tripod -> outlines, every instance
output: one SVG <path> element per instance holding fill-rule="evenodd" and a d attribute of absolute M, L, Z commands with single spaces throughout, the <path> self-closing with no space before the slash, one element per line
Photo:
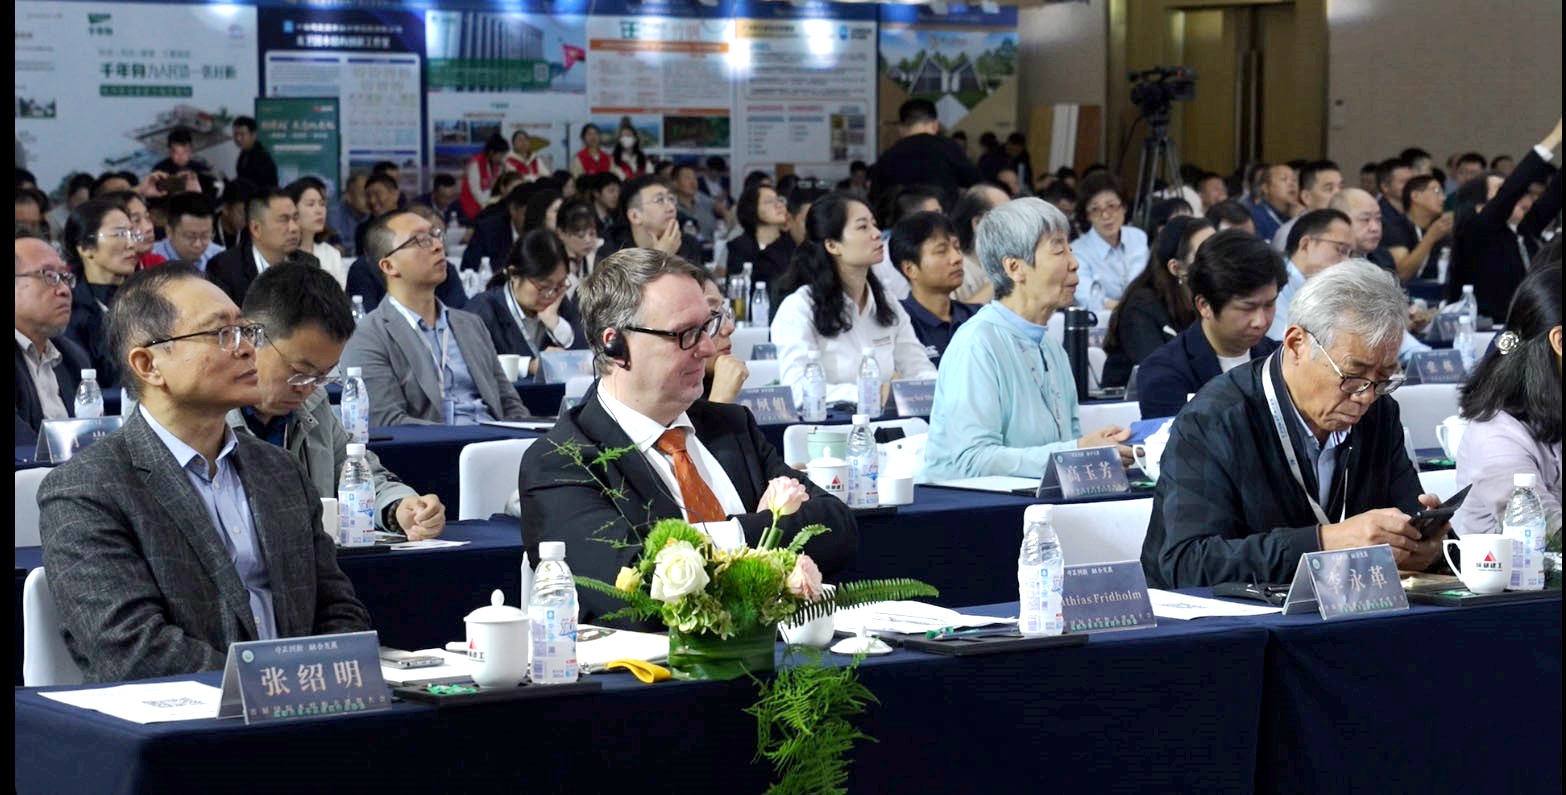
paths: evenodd
<path fill-rule="evenodd" d="M 1169 117 L 1165 114 L 1144 117 L 1148 121 L 1150 130 L 1144 141 L 1138 171 L 1135 206 L 1131 219 L 1131 224 L 1152 234 L 1149 225 L 1152 207 L 1155 201 L 1154 188 L 1158 179 L 1162 176 L 1173 191 L 1179 191 L 1182 185 L 1179 174 L 1179 159 L 1175 145 L 1168 135 Z"/>

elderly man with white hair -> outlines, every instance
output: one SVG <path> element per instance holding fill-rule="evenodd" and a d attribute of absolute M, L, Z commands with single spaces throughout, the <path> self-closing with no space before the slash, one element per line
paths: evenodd
<path fill-rule="evenodd" d="M 1425 541 L 1408 521 L 1419 509 L 1440 504 L 1435 494 L 1421 494 L 1419 477 L 1405 451 L 1397 403 L 1380 399 L 1403 382 L 1396 355 L 1406 323 L 1405 298 L 1393 275 L 1368 261 L 1351 259 L 1312 277 L 1294 296 L 1281 347 L 1269 356 L 1210 380 L 1174 420 L 1163 458 L 1141 559 L 1150 585 L 1162 588 L 1206 586 L 1224 582 L 1289 583 L 1303 553 L 1388 544 L 1401 570 L 1423 570 L 1440 557 L 1440 533 Z"/>
<path fill-rule="evenodd" d="M 1040 478 L 1050 455 L 1057 450 L 1116 445 L 1123 461 L 1129 462 L 1128 429 L 1110 425 L 1082 435 L 1073 376 L 1063 347 L 1046 335 L 1046 325 L 1052 313 L 1072 305 L 1079 267 L 1070 247 L 1070 222 L 1059 209 L 1037 198 L 1015 199 L 988 212 L 978 226 L 976 250 L 994 288 L 995 299 L 958 328 L 942 359 L 936 385 L 923 477 L 930 481 L 996 475 Z"/>

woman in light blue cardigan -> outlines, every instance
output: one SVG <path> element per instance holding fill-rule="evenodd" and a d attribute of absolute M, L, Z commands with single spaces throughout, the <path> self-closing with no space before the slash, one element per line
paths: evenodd
<path fill-rule="evenodd" d="M 1045 334 L 1049 315 L 1072 304 L 1078 266 L 1069 244 L 1069 221 L 1056 207 L 1036 198 L 1023 198 L 999 206 L 984 217 L 977 230 L 977 256 L 995 286 L 995 298 L 956 331 L 939 368 L 922 478 L 926 482 L 985 476 L 1040 477 L 1050 454 L 1058 450 L 1116 444 L 1124 463 L 1130 462 L 1130 449 L 1123 444 L 1131 431 L 1111 425 L 1082 435 L 1074 382 L 1064 348 Z"/>

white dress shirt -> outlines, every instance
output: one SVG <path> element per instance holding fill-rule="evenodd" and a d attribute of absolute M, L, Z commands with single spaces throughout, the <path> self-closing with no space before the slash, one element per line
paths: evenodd
<path fill-rule="evenodd" d="M 339 250 L 334 246 L 324 241 L 318 241 L 311 247 L 310 252 L 318 259 L 321 269 L 329 273 L 340 286 L 346 289 L 347 267 Z"/>
<path fill-rule="evenodd" d="M 855 401 L 857 397 L 857 379 L 863 348 L 873 348 L 883 384 L 889 383 L 895 374 L 900 379 L 934 379 L 937 373 L 901 304 L 887 296 L 895 315 L 895 326 L 881 326 L 875 318 L 876 306 L 873 291 L 862 310 L 852 297 L 844 296 L 854 324 L 834 337 L 822 337 L 814 328 L 812 288 L 805 285 L 781 301 L 771 326 L 771 340 L 777 347 L 781 384 L 802 385 L 808 351 L 819 351 L 827 382 L 827 403 Z M 796 388 L 796 401 L 801 398 Z"/>

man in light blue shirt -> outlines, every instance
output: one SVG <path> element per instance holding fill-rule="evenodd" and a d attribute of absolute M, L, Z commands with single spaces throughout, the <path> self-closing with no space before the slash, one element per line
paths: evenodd
<path fill-rule="evenodd" d="M 151 251 L 169 261 L 180 260 L 191 262 L 199 270 L 205 273 L 208 262 L 216 255 L 224 251 L 224 247 L 214 243 L 214 214 L 210 203 L 202 193 L 187 192 L 174 195 L 169 199 L 165 227 L 165 238 L 156 242 Z"/>

